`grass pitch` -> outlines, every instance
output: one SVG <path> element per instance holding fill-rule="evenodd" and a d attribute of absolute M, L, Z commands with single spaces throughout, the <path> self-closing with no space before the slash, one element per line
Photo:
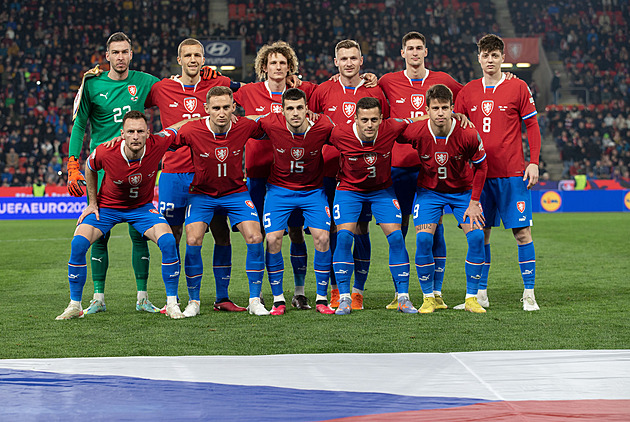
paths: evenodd
<path fill-rule="evenodd" d="M 372 226 L 372 263 L 365 293 L 365 309 L 344 317 L 320 315 L 314 311 L 292 310 L 282 317 L 261 317 L 212 311 L 214 288 L 211 266 L 212 238 L 208 235 L 202 252 L 205 266 L 200 317 L 172 321 L 163 315 L 135 312 L 135 283 L 131 266 L 131 246 L 125 225 L 115 226 L 110 243 L 110 265 L 106 287 L 107 312 L 68 321 L 54 321 L 68 303 L 67 261 L 75 222 L 68 220 L 32 221 L 3 221 L 0 227 L 0 358 L 33 358 L 107 356 L 199 355 L 242 355 L 299 353 L 341 353 L 450 352 L 489 350 L 568 349 L 613 349 L 630 347 L 630 321 L 628 309 L 630 261 L 630 213 L 579 214 L 537 214 L 533 231 L 537 260 L 536 297 L 541 308 L 540 312 L 524 312 L 519 301 L 523 288 L 517 261 L 517 247 L 510 230 L 493 230 L 488 314 L 480 315 L 450 309 L 427 315 L 405 315 L 383 308 L 393 297 L 393 286 L 387 263 L 387 242 L 379 228 Z M 463 302 L 465 291 L 464 260 L 467 246 L 464 235 L 456 226 L 452 216 L 445 216 L 445 223 L 448 252 L 446 274 L 443 292 L 446 303 L 451 307 Z M 245 243 L 239 235 L 233 237 L 234 256 L 230 296 L 237 304 L 246 305 L 248 294 L 245 270 Z M 148 296 L 159 307 L 166 301 L 160 270 L 160 251 L 151 243 L 152 257 Z M 415 238 L 411 234 L 406 242 L 412 263 L 410 290 L 412 301 L 420 307 L 421 293 L 413 265 Z M 293 294 L 292 276 L 288 255 L 288 241 L 285 237 L 285 296 L 289 301 Z M 309 237 L 309 269 L 306 290 L 314 306 L 315 286 L 312 271 L 312 243 Z M 82 304 L 87 307 L 93 290 L 89 273 Z M 183 305 L 188 301 L 183 274 L 180 281 L 180 295 Z M 262 291 L 271 300 L 269 284 L 265 281 Z"/>

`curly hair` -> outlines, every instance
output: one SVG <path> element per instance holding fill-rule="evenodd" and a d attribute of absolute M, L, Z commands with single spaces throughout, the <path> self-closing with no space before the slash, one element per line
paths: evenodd
<path fill-rule="evenodd" d="M 267 67 L 269 56 L 273 54 L 280 54 L 286 58 L 288 63 L 288 75 L 297 73 L 299 64 L 298 63 L 297 55 L 291 46 L 287 43 L 283 41 L 277 41 L 273 43 L 265 45 L 258 51 L 255 61 L 254 66 L 258 79 L 262 81 L 267 80 L 267 73 L 263 69 Z"/>

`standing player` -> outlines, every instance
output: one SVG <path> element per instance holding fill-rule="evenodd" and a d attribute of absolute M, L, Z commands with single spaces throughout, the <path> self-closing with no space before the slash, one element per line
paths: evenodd
<path fill-rule="evenodd" d="M 106 59 L 111 65 L 108 73 L 88 73 L 75 99 L 73 118 L 74 122 L 70 140 L 68 168 L 68 191 L 75 196 L 83 196 L 81 185 L 86 183 L 79 169 L 78 161 L 81 153 L 87 121 L 91 121 L 91 131 L 90 152 L 102 142 L 108 141 L 119 134 L 123 117 L 128 112 L 134 110 L 142 112 L 145 106 L 145 100 L 152 86 L 158 79 L 146 73 L 129 70 L 129 65 L 133 55 L 131 41 L 122 31 L 110 35 L 106 45 Z M 147 296 L 147 285 L 149 265 L 149 251 L 146 239 L 130 224 L 129 231 L 132 242 L 132 262 L 137 284 L 137 300 L 136 309 L 140 311 L 159 312 L 158 308 L 152 305 Z M 110 233 L 106 233 L 98 239 L 91 248 L 91 266 L 94 285 L 94 297 L 86 311 L 87 314 L 105 311 L 104 290 L 108 261 L 107 245 Z M 99 171 L 99 187 L 105 172 Z"/>
<path fill-rule="evenodd" d="M 149 135 L 146 116 L 138 111 L 130 111 L 123 116 L 121 133 L 123 141 L 111 148 L 101 145 L 94 150 L 86 162 L 86 173 L 89 204 L 78 219 L 78 225 L 71 243 L 71 255 L 68 266 L 68 274 L 71 296 L 70 305 L 55 319 L 62 320 L 84 316 L 81 304 L 83 289 L 87 275 L 86 253 L 91 244 L 110 231 L 113 226 L 122 222 L 128 222 L 144 236 L 156 243 L 162 252 L 162 275 L 167 294 L 166 314 L 173 318 L 180 318 L 184 317 L 177 303 L 177 295 L 180 266 L 175 240 L 165 219 L 154 207 L 152 203 L 156 175 L 162 156 L 176 138 L 177 130 L 183 123 L 176 124 L 166 130 L 155 135 Z M 97 173 L 100 169 L 106 172 L 97 195 Z"/>
<path fill-rule="evenodd" d="M 538 166 L 541 139 L 534 100 L 526 83 L 515 78 L 508 80 L 500 69 L 505 58 L 503 40 L 496 35 L 488 34 L 478 41 L 478 59 L 483 72 L 483 78 L 472 81 L 464 87 L 457 98 L 455 109 L 467 115 L 480 131 L 488 156 L 488 178 L 484 187 L 481 202 L 487 221 L 485 229 L 485 262 L 479 286 L 479 302 L 488 307 L 487 282 L 491 259 L 490 238 L 492 226 L 499 226 L 501 219 L 505 228 L 512 230 L 518 246 L 518 258 L 524 285 L 524 292 L 521 300 L 525 311 L 540 310 L 534 295 L 535 275 L 535 251 L 531 233 L 532 215 L 530 188 L 538 182 L 539 175 Z M 521 134 L 522 121 L 526 124 L 530 153 L 530 162 L 526 163 L 524 159 Z"/>
<path fill-rule="evenodd" d="M 389 101 L 391 116 L 398 118 L 412 118 L 424 115 L 425 111 L 425 99 L 426 91 L 435 84 L 443 84 L 450 88 L 455 98 L 463 86 L 446 73 L 426 69 L 424 60 L 428 53 L 425 36 L 417 32 L 409 32 L 402 39 L 401 55 L 405 60 L 405 70 L 384 75 L 378 82 Z M 392 152 L 392 178 L 395 191 L 401 207 L 402 215 L 402 233 L 406 238 L 421 163 L 417 153 L 410 145 L 395 143 Z M 444 276 L 446 259 L 446 245 L 444 237 L 444 229 L 441 218 L 434 235 L 433 252 L 435 267 L 434 282 L 436 290 L 434 294 L 439 309 L 446 309 L 441 293 Z M 398 304 L 397 297 L 386 308 L 395 310 Z"/>
<path fill-rule="evenodd" d="M 177 60 L 181 67 L 181 77 L 164 79 L 154 84 L 146 101 L 146 107 L 159 106 L 162 127 L 167 127 L 174 122 L 206 115 L 204 107 L 208 90 L 214 86 L 228 86 L 235 90 L 242 85 L 224 76 L 203 81 L 200 74 L 205 60 L 203 46 L 198 40 L 190 38 L 181 42 L 178 48 Z M 181 148 L 176 151 L 168 151 L 164 156 L 163 167 L 159 182 L 159 210 L 166 218 L 173 232 L 179 249 L 179 245 L 182 234 L 185 210 L 190 196 L 188 190 L 193 177 L 194 168 L 189 148 Z M 211 222 L 210 227 L 214 239 L 213 266 L 216 289 L 216 300 L 213 306 L 215 310 L 234 311 L 243 311 L 247 309 L 236 305 L 229 299 L 228 288 L 231 272 L 231 259 L 230 230 L 224 215 L 217 214 Z M 184 314 L 188 317 L 197 315 L 200 303 L 200 284 L 194 283 L 189 288 L 189 300 L 197 302 L 184 309 Z"/>
<path fill-rule="evenodd" d="M 339 182 L 336 189 L 333 211 L 333 215 L 337 228 L 337 245 L 334 252 L 333 265 L 340 294 L 340 302 L 335 314 L 340 315 L 349 315 L 352 309 L 352 300 L 350 292 L 350 280 L 353 270 L 352 245 L 356 237 L 357 222 L 363 206 L 369 205 L 389 243 L 389 265 L 392 276 L 397 286 L 399 311 L 407 313 L 417 313 L 408 296 L 409 276 L 409 260 L 401 230 L 401 212 L 392 186 L 391 175 L 391 152 L 394 142 L 406 128 L 409 121 L 405 120 L 391 119 L 384 121 L 379 100 L 372 97 L 363 97 L 356 104 L 355 125 L 337 125 L 331 135 L 331 142 L 340 152 L 340 161 Z"/>
<path fill-rule="evenodd" d="M 291 213 L 297 210 L 303 211 L 305 226 L 309 228 L 314 242 L 315 255 L 313 264 L 317 288 L 316 307 L 317 311 L 324 314 L 335 313 L 328 305 L 327 292 L 331 266 L 331 253 L 329 247 L 330 212 L 323 188 L 323 166 L 322 147 L 328 140 L 334 125 L 329 118 L 323 117 L 314 122 L 307 119 L 307 104 L 305 92 L 293 87 L 282 94 L 282 114 L 270 113 L 259 120 L 261 127 L 270 139 L 274 157 L 265 200 L 263 220 L 267 241 L 266 265 L 274 299 L 271 315 L 283 315 L 286 309 L 282 283 L 284 268 L 282 253 L 282 239 Z"/>
<path fill-rule="evenodd" d="M 477 313 L 487 312 L 479 304 L 476 297 L 479 279 L 483 264 L 483 215 L 479 200 L 487 172 L 486 156 L 481 139 L 473 128 L 463 129 L 460 123 L 452 117 L 453 103 L 452 93 L 447 86 L 439 84 L 431 87 L 426 94 L 427 110 L 430 121 L 416 124 L 409 127 L 402 136 L 411 141 L 421 160 L 422 168 L 419 174 L 418 187 L 413 212 L 414 223 L 416 228 L 416 268 L 424 298 L 420 313 L 432 313 L 438 308 L 434 292 L 436 288 L 434 284 L 434 263 L 432 249 L 434 232 L 443 213 L 444 206 L 449 205 L 466 236 L 468 245 L 465 267 L 467 286 L 465 309 Z M 469 160 L 474 165 L 474 173 L 469 164 Z"/>
<path fill-rule="evenodd" d="M 178 134 L 178 145 L 188 145 L 192 151 L 195 173 L 189 190 L 191 194 L 187 211 L 185 225 L 187 244 L 185 262 L 185 269 L 189 285 L 200 284 L 203 273 L 203 264 L 201 256 L 202 241 L 207 228 L 215 213 L 220 212 L 226 213 L 232 226 L 236 227 L 243 236 L 247 244 L 246 271 L 249 280 L 250 296 L 248 309 L 251 314 L 268 315 L 269 313 L 259 301 L 264 270 L 264 251 L 258 214 L 247 190 L 242 169 L 243 149 L 249 138 L 257 138 L 263 135 L 257 122 L 244 118 L 239 119 L 235 124 L 231 120 L 235 107 L 232 91 L 228 87 L 217 86 L 210 89 L 207 94 L 205 110 L 209 116 L 187 124 Z M 193 307 L 197 302 L 190 301 Z"/>
<path fill-rule="evenodd" d="M 385 118 L 389 117 L 389 105 L 380 87 L 368 88 L 364 85 L 364 81 L 359 74 L 363 59 L 359 44 L 352 40 L 343 40 L 336 45 L 334 62 L 339 70 L 340 77 L 338 81 L 326 81 L 317 88 L 309 102 L 309 107 L 312 111 L 328 115 L 336 125 L 351 127 L 355 121 L 355 113 L 357 101 L 363 97 L 375 97 L 380 103 L 382 113 Z M 366 208 L 357 224 L 353 255 L 355 276 L 352 297 L 352 309 L 363 309 L 363 292 L 369 270 L 371 250 L 371 245 L 369 237 L 369 222 L 371 218 L 370 208 Z M 323 151 L 325 163 L 325 184 L 329 202 L 331 202 L 336 182 L 335 178 L 339 169 L 339 152 L 333 146 L 326 146 Z M 333 284 L 331 296 L 331 307 L 338 307 L 340 290 Z M 331 248 L 334 252 L 337 237 L 334 227 L 331 231 Z"/>
<path fill-rule="evenodd" d="M 287 77 L 296 74 L 298 70 L 298 59 L 290 45 L 282 41 L 278 41 L 270 45 L 263 46 L 257 54 L 254 65 L 257 75 L 261 82 L 246 85 L 234 93 L 234 98 L 237 103 L 244 108 L 246 115 L 261 115 L 269 113 L 282 113 L 282 95 L 287 88 Z M 251 139 L 247 144 L 245 159 L 248 186 L 252 200 L 256 206 L 257 213 L 262 216 L 267 179 L 270 174 L 273 157 L 272 150 L 268 141 Z M 295 294 L 292 300 L 292 305 L 298 309 L 310 309 L 304 291 L 307 262 L 307 250 L 302 228 L 303 219 L 298 215 L 293 214 L 288 223 L 288 230 L 291 241 L 290 253 L 294 276 Z M 308 99 L 316 86 L 309 82 L 301 82 L 300 89 L 305 92 Z"/>

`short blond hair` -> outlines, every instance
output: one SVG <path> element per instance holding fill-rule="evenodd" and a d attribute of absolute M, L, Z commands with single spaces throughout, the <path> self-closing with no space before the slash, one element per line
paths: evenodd
<path fill-rule="evenodd" d="M 177 57 L 181 57 L 181 50 L 183 46 L 193 45 L 197 45 L 202 49 L 202 55 L 205 51 L 204 52 L 204 47 L 202 43 L 196 39 L 192 38 L 188 38 L 184 40 L 179 44 L 178 49 Z"/>
<path fill-rule="evenodd" d="M 283 41 L 277 41 L 273 43 L 265 45 L 259 50 L 256 57 L 254 66 L 258 79 L 262 81 L 267 79 L 267 74 L 263 69 L 267 67 L 269 55 L 275 54 L 281 54 L 287 59 L 288 67 L 288 75 L 295 74 L 298 72 L 298 67 L 299 65 L 296 53 L 290 45 Z"/>

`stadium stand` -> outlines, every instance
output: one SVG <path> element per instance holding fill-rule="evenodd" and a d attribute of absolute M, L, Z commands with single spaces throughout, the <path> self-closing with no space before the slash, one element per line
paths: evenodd
<path fill-rule="evenodd" d="M 0 154 L 1 186 L 25 186 L 40 178 L 48 183 L 65 185 L 65 168 L 74 95 L 80 84 L 83 72 L 97 64 L 107 70 L 104 43 L 111 32 L 123 29 L 134 41 L 134 57 L 132 69 L 145 71 L 160 77 L 169 77 L 171 63 L 179 41 L 186 36 L 209 37 L 210 26 L 208 22 L 207 1 L 192 1 L 184 3 L 150 0 L 142 2 L 122 1 L 111 4 L 120 8 L 119 13 L 111 14 L 112 6 L 104 7 L 102 1 L 74 0 L 62 0 L 48 4 L 32 1 L 3 0 L 0 15 Z M 152 117 L 156 123 L 160 119 L 155 110 Z M 82 159 L 87 156 L 87 144 Z"/>
<path fill-rule="evenodd" d="M 170 76 L 176 45 L 182 37 L 238 37 L 245 40 L 247 53 L 253 55 L 261 45 L 281 38 L 294 46 L 300 60 L 300 73 L 308 80 L 323 82 L 336 72 L 333 61 L 334 45 L 343 38 L 355 38 L 361 43 L 365 59 L 364 70 L 380 75 L 403 68 L 399 45 L 402 35 L 410 30 L 419 30 L 427 35 L 429 52 L 426 62 L 428 68 L 448 72 L 463 84 L 475 76 L 474 43 L 479 36 L 488 32 L 499 33 L 493 1 L 434 0 L 419 7 L 411 0 L 366 1 L 326 0 L 322 2 L 299 0 L 293 2 L 240 0 L 228 4 L 229 22 L 223 26 L 208 23 L 208 2 L 197 0 L 184 3 L 149 0 L 142 3 L 127 0 L 114 3 L 121 11 L 113 15 L 96 0 L 60 1 L 46 7 L 35 1 L 1 0 L 0 29 L 0 185 L 5 186 L 24 186 L 40 179 L 48 183 L 65 185 L 65 170 L 73 99 L 84 71 L 98 63 L 104 66 L 104 40 L 114 30 L 126 31 L 134 41 L 133 69 L 145 71 L 160 77 Z M 630 155 L 630 67 L 628 39 L 629 6 L 627 2 L 548 2 L 541 0 L 528 0 L 524 2 L 507 2 L 518 36 L 542 36 L 544 49 L 562 64 L 554 88 L 582 88 L 588 91 L 588 103 L 571 106 L 551 104 L 539 118 L 543 135 L 555 141 L 562 156 L 564 178 L 581 172 L 594 178 L 628 178 Z M 150 113 L 155 127 L 159 127 L 157 110 Z M 534 95 L 538 89 L 532 80 L 530 86 Z M 255 81 L 253 69 L 246 81 Z M 544 160 L 541 164 L 541 176 L 544 172 Z"/>

